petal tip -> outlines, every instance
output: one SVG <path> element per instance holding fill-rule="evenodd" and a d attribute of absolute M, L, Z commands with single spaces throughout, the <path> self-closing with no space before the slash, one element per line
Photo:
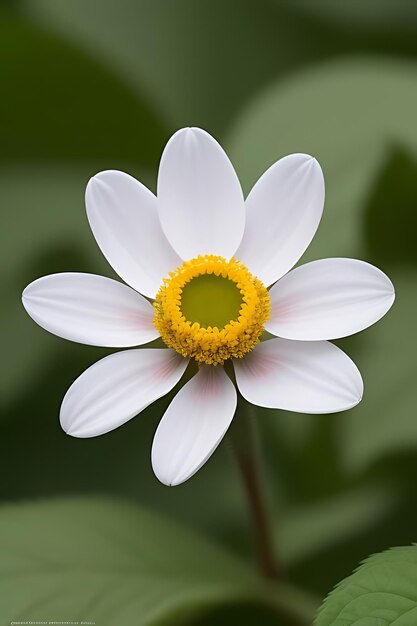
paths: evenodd
<path fill-rule="evenodd" d="M 99 172 L 90 178 L 87 183 L 86 190 L 86 194 L 90 193 L 94 193 L 98 188 L 103 186 L 104 182 L 103 180 L 103 176 L 102 176 L 104 172 Z"/>
<path fill-rule="evenodd" d="M 198 141 L 199 138 L 203 137 L 208 137 L 212 139 L 211 135 L 202 129 L 198 127 L 194 127 L 188 126 L 190 127 L 185 127 L 180 129 L 171 137 L 170 142 L 172 138 L 179 139 L 185 142 L 189 142 Z"/>
<path fill-rule="evenodd" d="M 354 402 L 355 402 L 354 406 L 355 406 L 361 402 L 363 398 L 364 392 L 364 388 L 362 378 L 361 379 L 361 384 L 362 382 L 360 389 L 358 389 L 355 395 L 355 399 Z"/>
<path fill-rule="evenodd" d="M 384 295 L 387 301 L 385 308 L 381 316 L 382 317 L 390 310 L 394 303 L 396 299 L 396 293 L 394 285 L 390 278 L 381 270 L 375 266 L 380 273 L 380 277 L 381 279 L 379 283 L 383 291 L 383 295 Z"/>
<path fill-rule="evenodd" d="M 354 400 L 352 405 L 351 408 L 353 408 L 359 404 L 362 401 L 364 393 L 364 386 L 363 379 L 358 369 L 357 371 L 359 376 L 358 387 L 355 391 L 354 396 Z"/>
<path fill-rule="evenodd" d="M 23 305 L 26 309 L 26 304 L 28 300 L 29 296 L 28 291 L 27 293 L 28 285 L 23 291 L 21 295 L 21 300 L 23 304 Z"/>
<path fill-rule="evenodd" d="M 292 155 L 289 156 L 291 156 L 298 160 L 300 163 L 311 166 L 316 165 L 321 169 L 320 163 L 319 162 L 316 157 L 307 153 L 296 153 Z"/>
<path fill-rule="evenodd" d="M 88 214 L 92 210 L 93 206 L 97 203 L 98 199 L 98 195 L 100 191 L 104 186 L 103 181 L 99 179 L 100 174 L 96 174 L 96 175 L 90 178 L 86 186 L 85 195 L 85 202 Z"/>
<path fill-rule="evenodd" d="M 173 134 L 168 142 L 169 144 L 173 140 L 182 142 L 193 145 L 194 144 L 201 141 L 211 141 L 217 143 L 216 139 L 208 132 L 200 127 L 192 126 L 188 126 L 178 130 Z"/>
<path fill-rule="evenodd" d="M 160 483 L 166 487 L 169 487 L 176 486 L 176 483 L 169 477 L 163 472 L 160 471 L 160 468 L 156 468 L 156 464 L 151 451 L 151 462 L 153 473 Z"/>
<path fill-rule="evenodd" d="M 301 165 L 306 168 L 309 175 L 312 175 L 320 179 L 324 179 L 323 171 L 319 162 L 317 158 L 311 155 L 305 153 L 298 155 L 303 158 L 301 160 Z"/>
<path fill-rule="evenodd" d="M 163 467 L 160 462 L 158 462 L 156 453 L 155 452 L 154 443 L 151 448 L 151 453 L 150 457 L 151 465 L 153 472 L 155 476 L 160 483 L 166 487 L 170 487 L 175 486 L 175 483 L 169 475 L 166 467 Z"/>
<path fill-rule="evenodd" d="M 310 169 L 313 169 L 316 173 L 321 179 L 324 179 L 324 177 L 322 169 L 320 164 L 316 157 L 310 156 L 307 162 Z"/>
<path fill-rule="evenodd" d="M 167 479 L 163 479 L 163 478 L 159 476 L 154 472 L 156 477 L 161 484 L 168 488 L 177 486 L 181 483 Z"/>
<path fill-rule="evenodd" d="M 176 487 L 187 481 L 189 477 L 178 479 L 160 475 L 155 470 L 155 468 L 153 468 L 154 473 L 159 482 L 166 487 Z"/>
<path fill-rule="evenodd" d="M 86 196 L 89 194 L 93 194 L 104 189 L 116 178 L 129 177 L 129 175 L 121 171 L 117 170 L 104 170 L 97 173 L 90 178 L 87 183 L 86 190 Z"/>
<path fill-rule="evenodd" d="M 391 280 L 387 277 L 387 287 L 388 295 L 392 298 L 392 302 L 391 305 L 393 304 L 396 298 L 396 291 L 394 285 Z"/>
<path fill-rule="evenodd" d="M 72 436 L 71 430 L 68 426 L 63 424 L 62 418 L 60 418 L 60 425 L 63 432 L 67 435 Z"/>
<path fill-rule="evenodd" d="M 360 396 L 353 401 L 350 405 L 346 407 L 346 410 L 350 410 L 356 407 L 361 402 L 363 398 L 363 394 L 360 395 Z"/>
<path fill-rule="evenodd" d="M 32 282 L 31 284 L 27 285 L 23 291 L 21 295 L 21 301 L 24 308 L 29 315 L 30 315 L 31 303 L 32 305 L 35 299 L 36 302 L 36 296 L 33 295 L 31 288 L 33 284 Z"/>
<path fill-rule="evenodd" d="M 318 164 L 317 158 L 311 155 L 306 153 L 302 153 L 302 155 L 307 163 L 316 163 Z"/>
<path fill-rule="evenodd" d="M 66 435 L 77 438 L 80 436 L 74 427 L 74 420 L 70 418 L 67 411 L 66 403 L 67 393 L 62 402 L 59 415 L 59 422 L 62 430 Z"/>
<path fill-rule="evenodd" d="M 83 430 L 78 430 L 70 425 L 71 426 L 64 426 L 61 420 L 60 424 L 63 431 L 66 435 L 75 438 L 85 438 L 85 436 L 82 431 Z"/>

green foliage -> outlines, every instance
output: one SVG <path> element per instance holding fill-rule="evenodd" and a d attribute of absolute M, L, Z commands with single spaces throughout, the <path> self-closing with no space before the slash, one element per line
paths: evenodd
<path fill-rule="evenodd" d="M 88 161 L 94 168 L 105 167 L 109 169 L 130 161 L 136 161 L 142 166 L 156 165 L 165 135 L 162 125 L 145 100 L 143 93 L 134 93 L 114 73 L 56 37 L 8 12 L 0 10 L 0 80 L 5 97 L 0 99 L 0 119 L 8 121 L 1 125 L 0 138 L 2 147 L 0 159 L 9 163 L 24 160 L 47 161 L 54 164 L 59 159 L 66 161 Z"/>
<path fill-rule="evenodd" d="M 305 152 L 317 157 L 323 169 L 326 183 L 326 200 L 324 214 L 316 236 L 302 260 L 306 261 L 327 256 L 349 256 L 364 255 L 367 246 L 362 229 L 365 207 L 375 179 L 393 144 L 417 152 L 417 129 L 414 120 L 417 103 L 417 66 L 408 62 L 349 59 L 319 66 L 272 86 L 254 100 L 236 122 L 227 142 L 228 151 L 247 190 L 251 187 L 264 170 L 280 157 L 293 152 Z"/>
<path fill-rule="evenodd" d="M 417 404 L 417 389 L 415 383 L 417 376 L 417 364 L 415 352 L 415 344 L 410 338 L 414 337 L 417 306 L 416 274 L 410 272 L 391 272 L 396 289 L 396 302 L 392 310 L 384 320 L 364 333 L 356 352 L 356 360 L 365 380 L 365 391 L 363 400 L 354 411 L 341 415 L 338 444 L 339 452 L 346 467 L 356 472 L 376 461 L 391 455 L 415 451 L 417 444 L 417 425 L 415 417 L 415 408 Z"/>
<path fill-rule="evenodd" d="M 68 620 L 93 620 L 106 626 L 181 624 L 212 607 L 240 601 L 261 601 L 274 607 L 277 618 L 282 610 L 291 609 L 297 617 L 306 619 L 314 608 L 302 594 L 297 595 L 287 586 L 277 587 L 268 591 L 244 564 L 206 541 L 147 511 L 119 501 L 89 498 L 61 500 L 3 507 L 0 519 L 0 546 L 2 557 L 0 572 L 1 617 L 3 621 L 59 619 Z"/>
<path fill-rule="evenodd" d="M 301 562 L 305 559 L 318 556 L 322 552 L 365 532 L 368 527 L 372 528 L 377 520 L 384 519 L 399 502 L 399 494 L 388 485 L 370 485 L 319 499 L 313 503 L 284 510 L 281 516 L 277 515 L 277 526 L 276 531 L 279 553 L 283 562 L 290 564 Z"/>
<path fill-rule="evenodd" d="M 397 266 L 405 265 L 413 269 L 417 269 L 417 249 L 416 245 L 417 217 L 416 205 L 417 191 L 417 160 L 416 156 L 400 148 L 393 147 L 382 165 L 375 180 L 367 202 L 365 218 L 364 231 L 371 259 L 386 266 L 391 265 Z"/>
<path fill-rule="evenodd" d="M 413 37 L 417 20 L 417 11 L 415 3 L 409 0 L 366 0 L 362 2 L 352 2 L 336 3 L 331 0 L 316 0 L 312 2 L 308 0 L 287 0 L 289 8 L 301 14 L 325 20 L 325 21 L 344 29 L 353 27 L 359 30 L 368 33 L 380 32 L 388 34 L 392 37 L 398 36 Z"/>
<path fill-rule="evenodd" d="M 226 127 L 247 98 L 279 73 L 285 73 L 307 58 L 319 57 L 322 53 L 322 42 L 299 20 L 292 18 L 269 1 L 258 3 L 235 0 L 176 0 L 171 2 L 164 0 L 72 0 L 68 2 L 56 2 L 52 0 L 23 0 L 22 9 L 31 19 L 102 59 L 135 90 L 145 87 L 153 108 L 174 129 L 182 126 L 197 125 L 205 127 L 213 133 Z"/>
<path fill-rule="evenodd" d="M 0 249 L 0 271 L 5 299 L 2 312 L 4 335 L 3 346 L 9 356 L 8 365 L 1 379 L 0 387 L 3 398 L 7 401 L 25 385 L 39 365 L 56 353 L 60 340 L 44 332 L 29 319 L 21 303 L 21 292 L 28 283 L 45 274 L 64 271 L 87 271 L 112 275 L 111 269 L 102 256 L 90 231 L 84 209 L 84 191 L 86 182 L 94 170 L 88 165 L 84 167 L 24 166 L 3 168 L 0 174 L 0 183 L 2 190 L 2 199 L 7 209 L 7 235 Z"/>
<path fill-rule="evenodd" d="M 314 626 L 351 626 L 360 624 L 366 626 L 383 626 L 394 623 L 399 626 L 414 626 L 417 621 L 417 546 L 395 548 L 373 556 L 368 559 L 350 576 L 339 584 L 330 594 L 320 610 Z"/>

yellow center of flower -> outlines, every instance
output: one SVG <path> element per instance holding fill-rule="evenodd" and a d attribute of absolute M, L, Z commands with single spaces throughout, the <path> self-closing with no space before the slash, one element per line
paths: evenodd
<path fill-rule="evenodd" d="M 154 324 L 166 345 L 174 349 L 184 357 L 194 357 L 198 362 L 217 365 L 230 358 L 240 358 L 253 349 L 259 341 L 265 324 L 270 314 L 270 300 L 268 292 L 262 282 L 251 274 L 243 263 L 232 258 L 228 261 L 220 256 L 204 255 L 185 262 L 165 279 L 156 296 L 154 304 L 155 311 Z"/>

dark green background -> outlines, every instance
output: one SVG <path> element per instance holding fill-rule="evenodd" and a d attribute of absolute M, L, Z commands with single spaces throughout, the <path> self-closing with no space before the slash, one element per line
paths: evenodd
<path fill-rule="evenodd" d="M 100 169 L 124 169 L 155 189 L 159 156 L 168 137 L 181 126 L 201 126 L 215 136 L 228 151 L 246 190 L 273 161 L 290 152 L 310 152 L 319 159 L 325 174 L 327 194 L 324 217 L 315 241 L 302 260 L 332 256 L 354 256 L 376 264 L 392 278 L 398 292 L 394 308 L 378 325 L 354 338 L 338 342 L 360 366 L 366 386 L 362 405 L 344 414 L 317 417 L 258 409 L 258 422 L 278 553 L 286 567 L 288 580 L 321 598 L 370 553 L 417 540 L 417 416 L 416 316 L 417 304 L 417 4 L 412 0 L 335 3 L 328 0 L 19 0 L 0 3 L 0 190 L 3 240 L 1 245 L 3 354 L 2 393 L 5 411 L 1 422 L 0 455 L 2 466 L 0 525 L 0 624 L 19 619 L 91 619 L 102 625 L 157 624 L 286 624 L 276 607 L 290 592 L 258 582 L 243 494 L 227 443 L 223 443 L 205 467 L 185 485 L 169 490 L 158 483 L 150 468 L 150 448 L 155 427 L 170 398 L 163 398 L 120 429 L 93 440 L 66 438 L 58 423 L 59 404 L 68 386 L 85 368 L 109 351 L 65 342 L 38 328 L 24 312 L 19 299 L 24 285 L 43 274 L 62 271 L 88 271 L 113 276 L 88 230 L 83 198 L 86 181 Z M 305 600 L 305 613 L 314 610 L 315 600 Z"/>

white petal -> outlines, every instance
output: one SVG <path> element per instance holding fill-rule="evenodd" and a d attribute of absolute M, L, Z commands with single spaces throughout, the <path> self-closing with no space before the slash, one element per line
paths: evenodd
<path fill-rule="evenodd" d="M 158 209 L 162 227 L 172 246 L 185 261 L 200 254 L 216 254 L 228 258 L 234 254 L 242 238 L 245 220 L 244 199 L 239 181 L 232 165 L 220 145 L 206 132 L 198 128 L 185 128 L 174 134 L 167 144 L 162 156 L 158 176 Z"/>
<path fill-rule="evenodd" d="M 231 423 L 236 408 L 237 398 L 235 387 L 222 367 L 202 366 L 199 371 L 179 392 L 170 404 L 159 425 L 155 434 L 152 450 L 152 465 L 157 478 L 166 485 L 175 486 L 187 480 L 207 461 L 219 444 Z"/>
<path fill-rule="evenodd" d="M 86 205 L 88 218 L 93 234 L 105 257 L 121 278 L 139 292 L 154 299 L 164 277 L 181 264 L 181 260 L 171 247 L 162 231 L 158 218 L 156 197 L 138 181 L 127 174 L 117 171 L 104 171 L 90 179 L 86 191 Z"/>
<path fill-rule="evenodd" d="M 328 342 L 308 342 L 294 341 L 278 338 L 262 342 L 249 354 L 242 359 L 234 361 L 236 379 L 239 390 L 243 397 L 253 404 L 269 408 L 275 408 L 304 413 L 330 413 L 342 411 L 353 407 L 361 400 L 363 392 L 363 384 L 361 376 L 356 366 L 350 358 L 336 346 Z"/>
<path fill-rule="evenodd" d="M 377 268 L 365 262 L 352 259 L 332 258 L 312 262 L 298 267 L 279 280 L 270 290 L 271 304 L 271 316 L 265 326 L 268 331 L 281 337 L 298 340 L 314 340 L 333 339 L 351 335 L 364 329 L 376 322 L 389 310 L 395 299 L 394 287 L 388 277 Z"/>
<path fill-rule="evenodd" d="M 314 158 L 305 154 L 293 154 L 281 159 L 269 168 L 253 187 L 246 201 L 246 227 L 241 244 L 235 256 L 247 265 L 250 271 L 261 279 L 266 285 L 270 285 L 287 272 L 297 262 L 308 246 L 316 231 L 322 215 L 324 200 L 324 181 L 321 167 Z"/>
<path fill-rule="evenodd" d="M 77 378 L 65 395 L 60 409 L 60 420 L 63 430 L 69 435 L 81 438 L 92 437 L 106 433 L 122 425 L 143 410 L 154 401 L 168 393 L 180 379 L 184 372 L 188 362 L 171 349 L 137 349 L 112 354 L 102 359 L 90 367 Z"/>
<path fill-rule="evenodd" d="M 28 285 L 22 295 L 23 306 L 34 321 L 49 332 L 72 341 L 92 345 L 110 347 L 124 347 L 145 344 L 159 336 L 153 324 L 153 307 L 145 298 L 129 287 L 112 279 L 96 275 L 79 273 L 60 273 L 42 277 Z"/>

